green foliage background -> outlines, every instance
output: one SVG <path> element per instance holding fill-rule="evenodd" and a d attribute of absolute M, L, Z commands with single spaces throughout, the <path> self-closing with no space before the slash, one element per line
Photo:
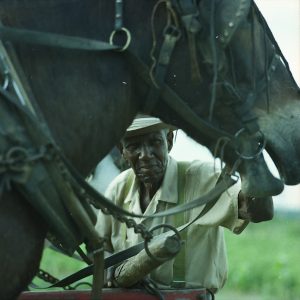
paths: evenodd
<path fill-rule="evenodd" d="M 273 299 L 291 299 L 296 300 L 300 299 L 300 214 L 290 214 L 276 213 L 275 217 L 272 221 L 254 224 L 250 224 L 241 235 L 237 236 L 227 231 L 226 235 L 229 263 L 229 278 L 224 290 L 260 295 L 260 299 L 266 300 Z"/>
<path fill-rule="evenodd" d="M 229 277 L 226 286 L 219 293 L 218 299 L 246 299 L 246 295 L 257 295 L 256 299 L 262 300 L 277 299 L 287 299 L 300 300 L 300 214 L 283 214 L 276 213 L 275 218 L 269 222 L 254 224 L 250 224 L 241 235 L 235 235 L 226 230 L 226 240 L 228 252 L 229 268 Z M 74 259 L 57 253 L 50 249 L 45 249 L 43 257 L 41 267 L 60 279 L 85 266 L 85 264 Z M 238 294 L 239 296 L 226 298 L 221 295 L 231 293 Z M 255 297 L 250 297 L 251 300 Z"/>

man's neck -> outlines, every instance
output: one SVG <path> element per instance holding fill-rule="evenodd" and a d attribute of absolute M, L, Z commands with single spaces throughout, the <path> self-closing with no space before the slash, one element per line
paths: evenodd
<path fill-rule="evenodd" d="M 140 204 L 142 212 L 146 212 L 145 211 L 156 192 L 159 188 L 160 184 L 152 185 L 154 184 L 147 183 L 143 183 L 141 184 L 140 195 Z"/>

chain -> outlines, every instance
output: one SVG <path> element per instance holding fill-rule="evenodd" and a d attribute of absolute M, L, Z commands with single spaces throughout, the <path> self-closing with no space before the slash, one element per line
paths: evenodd
<path fill-rule="evenodd" d="M 105 207 L 106 208 L 100 207 L 101 211 L 106 215 L 110 215 L 120 222 L 126 224 L 127 228 L 133 228 L 135 233 L 137 234 L 141 234 L 144 240 L 149 241 L 152 239 L 153 235 L 145 226 L 144 224 L 137 224 L 135 220 L 119 214 L 114 211 L 110 211 L 109 209 Z M 79 192 L 80 196 L 86 199 L 87 199 L 88 203 L 90 203 L 94 205 L 94 206 L 98 208 L 98 205 L 94 204 L 94 202 L 92 198 L 86 193 L 84 189 L 80 189 Z"/>
<path fill-rule="evenodd" d="M 137 234 L 141 234 L 144 240 L 149 241 L 152 239 L 153 235 L 145 226 L 144 224 L 137 224 L 135 220 L 120 215 L 114 212 L 110 212 L 107 208 L 103 208 L 105 209 L 102 209 L 102 212 L 107 215 L 111 215 L 116 219 L 121 222 L 126 224 L 127 228 L 133 228 L 135 233 Z"/>
<path fill-rule="evenodd" d="M 57 155 L 56 161 L 58 168 L 62 176 L 73 188 L 76 194 L 79 198 L 83 199 L 89 203 L 102 210 L 105 215 L 110 215 L 120 222 L 125 223 L 128 228 L 133 228 L 136 234 L 141 234 L 144 240 L 149 241 L 152 239 L 153 235 L 145 226 L 144 224 L 137 224 L 134 220 L 127 217 L 119 214 L 114 211 L 110 211 L 107 207 L 98 207 L 99 205 L 95 203 L 92 197 L 87 193 L 85 189 L 80 186 L 75 180 L 68 170 L 64 162 Z"/>

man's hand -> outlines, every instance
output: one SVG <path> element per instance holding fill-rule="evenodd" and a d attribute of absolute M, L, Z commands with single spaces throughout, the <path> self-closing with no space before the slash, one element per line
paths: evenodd
<path fill-rule="evenodd" d="M 257 198 L 244 196 L 241 190 L 238 196 L 238 214 L 239 218 L 245 220 L 250 221 L 256 223 L 264 221 L 268 221 L 273 219 L 274 213 L 273 201 L 272 197 Z"/>
<path fill-rule="evenodd" d="M 107 270 L 106 275 L 106 284 L 107 288 L 112 288 L 113 286 L 113 282 L 114 276 L 115 266 L 111 266 L 113 267 L 109 267 Z"/>

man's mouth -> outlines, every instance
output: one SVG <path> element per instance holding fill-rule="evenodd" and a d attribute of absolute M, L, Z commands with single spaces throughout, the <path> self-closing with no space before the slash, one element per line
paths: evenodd
<path fill-rule="evenodd" d="M 161 165 L 157 163 L 146 163 L 148 164 L 143 163 L 141 165 L 140 163 L 138 167 L 136 170 L 136 174 L 142 182 L 149 182 L 149 183 L 157 180 L 157 178 L 161 176 L 163 170 L 162 169 Z"/>
<path fill-rule="evenodd" d="M 156 170 L 154 169 L 158 168 L 160 167 L 156 164 L 151 164 L 147 165 L 143 165 L 139 166 L 138 171 L 147 171 Z"/>
<path fill-rule="evenodd" d="M 155 169 L 156 168 L 151 167 L 153 168 L 144 167 L 142 169 L 141 167 L 138 171 L 138 175 L 139 174 L 143 175 L 150 174 L 154 173 Z"/>

